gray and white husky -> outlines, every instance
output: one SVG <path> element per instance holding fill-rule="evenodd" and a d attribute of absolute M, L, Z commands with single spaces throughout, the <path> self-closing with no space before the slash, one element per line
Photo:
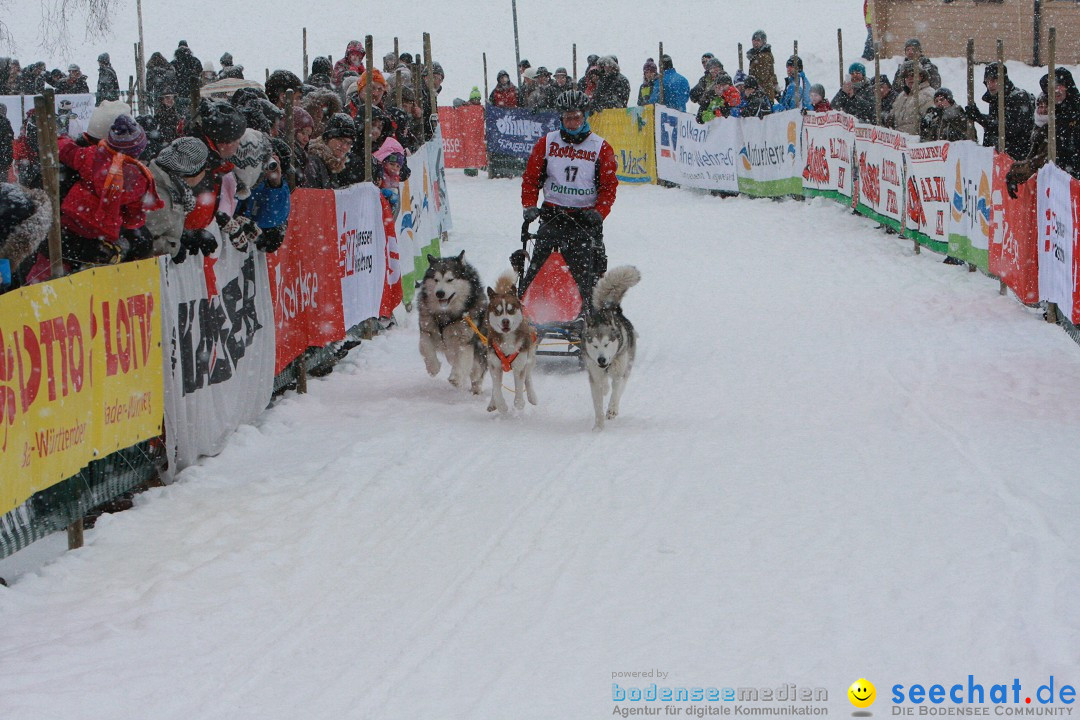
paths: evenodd
<path fill-rule="evenodd" d="M 600 278 L 593 290 L 593 307 L 586 317 L 582 340 L 585 363 L 588 374 L 595 414 L 594 431 L 602 430 L 606 419 L 616 418 L 619 410 L 619 403 L 634 362 L 636 347 L 636 334 L 630 321 L 622 314 L 621 301 L 628 289 L 640 281 L 640 272 L 634 266 L 621 266 L 610 270 Z M 605 415 L 603 403 L 610 384 L 611 398 Z"/>
<path fill-rule="evenodd" d="M 480 394 L 486 366 L 486 347 L 465 319 L 470 318 L 478 329 L 483 324 L 486 306 L 483 288 L 476 269 L 464 260 L 464 250 L 457 257 L 437 258 L 428 254 L 429 267 L 422 281 L 418 304 L 420 337 L 419 350 L 429 374 L 434 377 L 439 373 L 441 366 L 436 353 L 441 351 L 451 366 L 449 381 L 458 388 L 469 382 L 473 394 Z"/>

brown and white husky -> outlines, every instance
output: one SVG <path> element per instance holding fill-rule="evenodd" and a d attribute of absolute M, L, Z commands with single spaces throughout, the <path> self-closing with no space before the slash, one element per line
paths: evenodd
<path fill-rule="evenodd" d="M 488 303 L 483 332 L 486 338 L 488 348 L 487 359 L 492 382 L 492 395 L 487 410 L 491 412 L 498 410 L 503 413 L 509 411 L 502 390 L 503 373 L 513 373 L 515 393 L 514 406 L 519 410 L 524 408 L 526 395 L 530 404 L 536 405 L 537 401 L 532 382 L 532 373 L 536 363 L 536 335 L 524 316 L 523 307 L 515 287 L 516 277 L 513 271 L 506 271 L 499 277 L 494 289 L 487 287 Z"/>

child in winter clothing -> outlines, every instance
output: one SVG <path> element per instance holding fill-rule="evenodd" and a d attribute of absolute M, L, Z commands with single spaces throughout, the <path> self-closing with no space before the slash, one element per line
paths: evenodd
<path fill-rule="evenodd" d="M 732 77 L 722 71 L 717 77 L 716 81 L 703 100 L 707 100 L 699 113 L 699 122 L 705 123 L 717 117 L 729 117 L 740 105 L 742 101 L 740 93 L 732 84 Z"/>
<path fill-rule="evenodd" d="M 660 80 L 657 66 L 652 58 L 648 58 L 644 64 L 643 69 L 643 81 L 639 88 L 637 102 L 637 106 L 643 106 L 659 102 L 659 98 Z"/>
<path fill-rule="evenodd" d="M 515 108 L 518 104 L 517 100 L 518 90 L 512 82 L 510 82 L 510 77 L 507 71 L 502 70 L 498 73 L 496 86 L 492 91 L 488 99 L 490 105 L 502 108 Z"/>
<path fill-rule="evenodd" d="M 175 139 L 148 165 L 164 204 L 161 208 L 147 213 L 146 226 L 153 240 L 155 254 L 169 254 L 175 263 L 182 263 L 188 255 L 200 252 L 209 255 L 217 249 L 217 239 L 204 229 L 186 230 L 184 226 L 186 215 L 195 208 L 196 200 L 193 190 L 204 178 L 209 157 L 209 149 L 201 140 L 189 136 Z"/>
<path fill-rule="evenodd" d="M 810 87 L 810 96 L 814 112 L 823 112 L 830 111 L 832 108 L 828 100 L 825 99 L 825 91 L 823 85 L 819 84 L 815 84 Z"/>
<path fill-rule="evenodd" d="M 63 230 L 65 258 L 84 263 L 113 263 L 122 259 L 139 259 L 150 255 L 151 242 L 144 228 L 147 211 L 164 207 L 157 193 L 155 180 L 149 170 L 136 159 L 146 147 L 147 138 L 144 130 L 128 115 L 121 115 L 115 119 L 106 138 L 94 146 L 82 147 L 66 136 L 59 137 L 59 158 L 61 162 L 77 171 L 80 178 L 63 199 L 61 206 L 61 225 Z"/>

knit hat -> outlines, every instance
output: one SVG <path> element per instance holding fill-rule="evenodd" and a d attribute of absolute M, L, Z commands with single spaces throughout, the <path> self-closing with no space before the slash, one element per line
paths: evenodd
<path fill-rule="evenodd" d="M 375 84 L 380 85 L 385 89 L 387 85 L 384 75 L 378 69 L 371 69 L 371 77 L 373 85 Z M 359 78 L 356 85 L 356 91 L 359 93 L 363 93 L 367 83 L 368 74 L 365 72 Z"/>
<path fill-rule="evenodd" d="M 643 66 L 643 73 L 648 72 L 655 73 L 659 71 L 655 62 L 652 58 L 648 58 L 645 62 Z"/>
<path fill-rule="evenodd" d="M 823 98 L 825 97 L 825 90 L 823 84 L 812 84 L 809 89 L 809 94 L 816 94 Z"/>
<path fill-rule="evenodd" d="M 789 57 L 786 63 L 786 66 L 789 67 L 797 66 L 798 70 L 803 70 L 803 63 L 802 58 L 794 55 Z"/>
<path fill-rule="evenodd" d="M 710 52 L 706 52 L 702 54 L 702 59 L 703 61 L 707 61 L 712 59 L 716 57 L 715 56 L 714 54 Z"/>
<path fill-rule="evenodd" d="M 746 73 L 741 70 L 737 70 L 734 76 L 734 83 L 736 86 L 743 85 L 746 81 L 748 77 Z"/>
<path fill-rule="evenodd" d="M 857 72 L 861 74 L 865 77 L 866 73 L 866 68 L 864 64 L 858 62 L 854 62 L 849 66 L 848 71 L 849 75 Z"/>
<path fill-rule="evenodd" d="M 909 47 L 914 47 L 921 51 L 921 43 L 919 39 L 915 38 L 911 38 L 906 41 L 904 46 L 905 50 Z"/>
<path fill-rule="evenodd" d="M 293 122 L 294 132 L 298 132 L 304 129 L 314 127 L 314 122 L 312 116 L 302 107 L 296 105 L 293 109 Z"/>
<path fill-rule="evenodd" d="M 951 90 L 947 88 L 942 87 L 934 92 L 934 98 L 944 97 L 951 103 L 955 102 L 953 94 Z"/>
<path fill-rule="evenodd" d="M 482 96 L 480 91 L 477 86 L 473 86 L 473 88 L 471 89 L 469 97 L 470 101 L 475 100 L 482 100 Z"/>
<path fill-rule="evenodd" d="M 217 145 L 238 141 L 247 129 L 246 119 L 238 110 L 228 103 L 223 101 L 204 101 L 200 105 L 199 112 L 202 131 L 207 138 Z"/>
<path fill-rule="evenodd" d="M 998 63 L 993 63 L 987 64 L 984 70 L 984 81 L 991 79 L 998 79 Z M 1003 63 L 1004 74 L 1006 79 L 1008 78 L 1008 68 Z"/>
<path fill-rule="evenodd" d="M 550 71 L 544 66 L 539 66 L 536 70 L 536 76 L 538 77 L 542 76 L 546 76 L 550 77 L 551 75 Z"/>
<path fill-rule="evenodd" d="M 127 104 L 118 100 L 113 101 L 104 101 L 94 109 L 88 122 L 86 134 L 97 140 L 106 138 L 113 123 L 117 117 L 121 115 L 130 114 L 131 109 Z"/>
<path fill-rule="evenodd" d="M 220 57 L 220 64 L 224 67 L 233 65 L 233 57 L 230 53 L 226 52 Z"/>
<path fill-rule="evenodd" d="M 750 75 L 746 77 L 744 83 L 744 89 L 756 89 L 760 87 L 759 82 L 756 77 Z"/>
<path fill-rule="evenodd" d="M 520 60 L 518 67 L 523 70 L 531 67 L 531 63 L 526 59 L 524 58 Z"/>
<path fill-rule="evenodd" d="M 564 76 L 568 76 L 568 70 L 564 67 L 558 67 L 555 71 L 554 75 L 557 76 L 561 75 Z"/>
<path fill-rule="evenodd" d="M 332 63 L 328 58 L 320 56 L 315 58 L 312 62 L 311 67 L 311 72 L 314 74 L 330 74 L 332 70 Z"/>
<path fill-rule="evenodd" d="M 209 154 L 208 148 L 202 141 L 192 137 L 181 137 L 174 140 L 159 153 L 156 159 L 157 164 L 168 172 L 178 175 L 188 177 L 198 175 L 206 166 Z"/>
<path fill-rule="evenodd" d="M 265 90 L 267 97 L 276 100 L 279 94 L 290 89 L 299 94 L 302 88 L 302 80 L 289 70 L 274 70 L 267 79 L 265 85 Z"/>
<path fill-rule="evenodd" d="M 146 147 L 148 141 L 145 132 L 130 115 L 120 115 L 114 121 L 111 127 L 106 141 L 108 146 L 118 152 L 137 158 Z"/>
<path fill-rule="evenodd" d="M 718 58 L 713 57 L 708 60 L 705 66 L 706 71 L 707 71 L 715 67 L 722 71 L 724 68 L 722 63 Z"/>
<path fill-rule="evenodd" d="M 81 72 L 79 65 L 75 64 L 70 64 L 68 68 L 69 73 L 72 72 Z"/>
<path fill-rule="evenodd" d="M 100 54 L 97 59 L 99 63 L 108 64 L 110 63 L 110 57 L 109 53 L 105 52 Z"/>
<path fill-rule="evenodd" d="M 756 30 L 752 36 L 752 40 L 759 40 L 765 42 L 767 38 L 765 31 L 761 30 Z"/>
<path fill-rule="evenodd" d="M 436 62 L 431 62 L 431 70 L 432 74 L 436 74 L 441 75 L 445 78 L 445 74 L 443 68 L 440 63 Z M 428 73 L 425 65 L 423 72 L 423 76 L 426 77 Z"/>
<path fill-rule="evenodd" d="M 348 115 L 344 113 L 336 113 L 330 117 L 321 136 L 324 141 L 336 138 L 344 138 L 355 139 L 356 135 L 356 127 L 352 118 Z"/>

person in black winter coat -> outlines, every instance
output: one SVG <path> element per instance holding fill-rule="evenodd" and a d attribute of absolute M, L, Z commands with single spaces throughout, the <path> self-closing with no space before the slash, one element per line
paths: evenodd
<path fill-rule="evenodd" d="M 182 112 L 186 111 L 190 101 L 192 82 L 199 82 L 201 86 L 202 63 L 192 52 L 185 41 L 181 40 L 174 53 L 174 58 L 171 63 L 176 75 L 178 101 Z"/>
<path fill-rule="evenodd" d="M 68 70 L 68 75 L 61 82 L 58 92 L 65 94 L 90 94 L 87 77 L 82 74 L 79 66 L 75 64 L 70 64 Z"/>
<path fill-rule="evenodd" d="M 0 105 L 0 181 L 6 180 L 8 171 L 11 167 L 13 162 L 13 158 L 14 136 L 13 127 L 7 117 L 7 105 Z"/>
<path fill-rule="evenodd" d="M 423 72 L 423 79 L 421 91 L 421 100 L 422 120 L 424 132 L 423 136 L 425 141 L 432 138 L 437 124 L 437 98 L 442 86 L 445 77 L 443 69 L 440 63 L 434 61 L 431 65 L 432 75 L 434 79 L 435 95 L 434 103 L 430 97 L 426 66 Z"/>
<path fill-rule="evenodd" d="M 178 84 L 175 70 L 161 52 L 154 52 L 147 62 L 145 82 L 150 106 L 156 108 L 168 89 L 175 95 L 178 89 Z"/>
<path fill-rule="evenodd" d="M 323 57 L 316 57 L 311 64 L 311 72 L 308 77 L 307 84 L 316 87 L 324 88 L 329 90 L 333 89 L 331 75 L 333 67 L 329 58 Z"/>
<path fill-rule="evenodd" d="M 45 62 L 35 62 L 23 69 L 19 75 L 17 83 L 17 94 L 28 95 L 33 95 L 40 94 L 44 89 L 45 83 L 44 78 L 45 66 Z"/>
<path fill-rule="evenodd" d="M 1015 86 L 1009 78 L 1007 67 L 1005 67 L 1004 78 L 1005 108 L 1005 152 L 1016 160 L 1026 158 L 1030 152 L 1034 122 L 1035 104 L 1034 97 L 1026 91 Z M 984 114 L 972 103 L 966 109 L 968 117 L 984 129 L 983 145 L 987 147 L 997 147 L 999 129 L 998 120 L 998 90 L 1001 85 L 998 76 L 998 64 L 988 64 L 984 71 L 984 84 L 988 89 L 981 99 L 989 105 L 989 112 Z"/>
<path fill-rule="evenodd" d="M 628 79 L 621 73 L 616 59 L 611 55 L 600 58 L 598 65 L 601 71 L 597 87 L 592 98 L 592 109 L 598 112 L 605 109 L 628 107 L 631 90 Z"/>
<path fill-rule="evenodd" d="M 1048 87 L 1048 75 L 1044 75 L 1040 82 L 1042 89 L 1055 104 L 1056 124 L 1056 165 L 1074 177 L 1080 178 L 1080 94 L 1070 71 L 1063 67 L 1056 67 L 1055 72 L 1055 82 L 1053 87 Z M 1006 177 L 1007 188 L 1014 197 L 1016 185 L 1025 181 L 1037 172 L 1048 161 L 1049 125 L 1035 127 L 1031 149 L 1026 159 L 1015 162 Z"/>
<path fill-rule="evenodd" d="M 861 122 L 870 123 L 874 120 L 873 86 L 866 80 L 866 70 L 864 64 L 856 62 L 851 64 L 849 68 L 849 78 L 835 95 L 831 103 L 832 109 L 845 112 L 855 117 Z"/>
<path fill-rule="evenodd" d="M 96 104 L 100 104 L 105 101 L 113 101 L 118 100 L 120 96 L 119 85 L 116 72 L 112 67 L 110 61 L 110 57 L 108 53 L 103 53 L 97 57 L 99 65 L 96 98 Z"/>

